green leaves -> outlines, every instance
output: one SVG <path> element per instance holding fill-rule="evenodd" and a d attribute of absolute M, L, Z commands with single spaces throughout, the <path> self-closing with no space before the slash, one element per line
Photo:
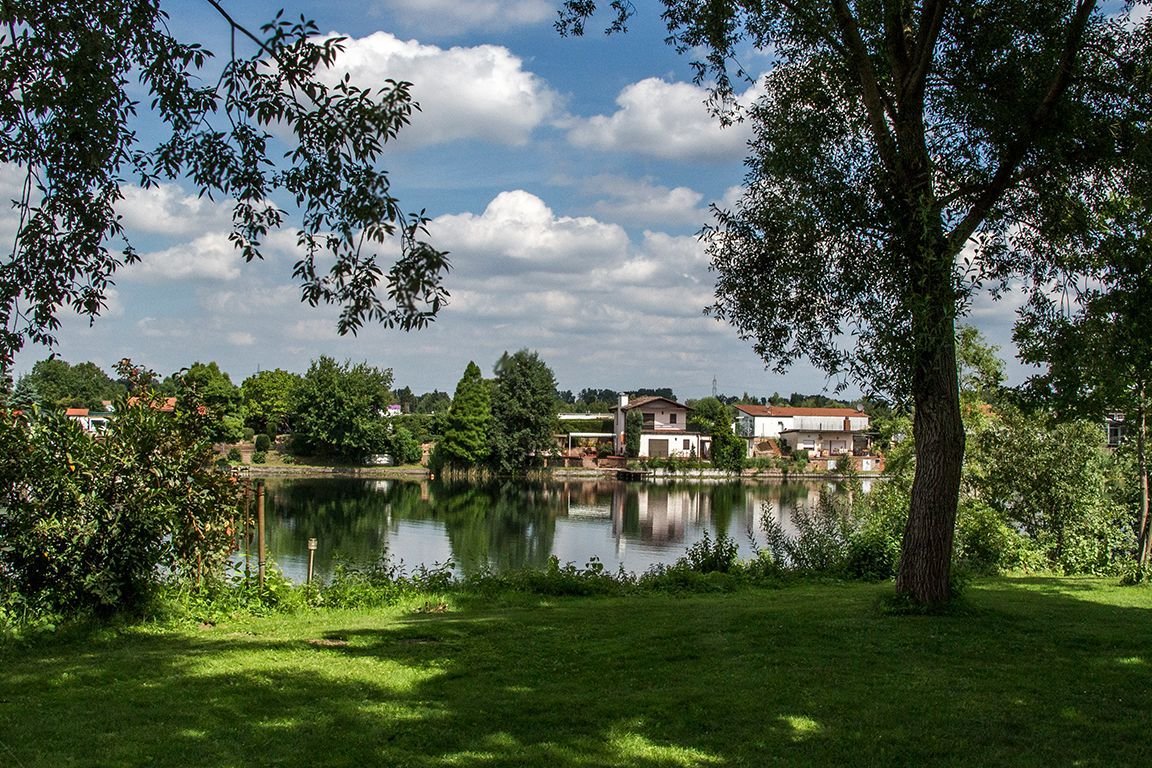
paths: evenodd
<path fill-rule="evenodd" d="M 20 220 L 12 252 L 0 261 L 0 367 L 5 367 L 26 341 L 54 344 L 60 309 L 67 307 L 94 318 L 104 309 L 113 274 L 138 259 L 116 215 L 124 174 L 130 173 L 142 187 L 183 177 L 203 196 L 233 199 L 232 242 L 246 260 L 261 259 L 263 239 L 291 218 L 298 218 L 298 240 L 303 253 L 292 274 L 301 282 L 303 301 L 340 305 L 338 331 L 353 334 L 367 321 L 409 330 L 426 326 L 449 298 L 440 281 L 451 265 L 427 240 L 425 213 L 405 214 L 378 162 L 388 141 L 395 138 L 418 106 L 411 100 L 410 83 L 390 81 L 374 92 L 327 74 L 342 50 L 341 38 L 322 39 L 310 19 L 289 20 L 280 14 L 256 35 L 235 23 L 218 3 L 210 2 L 233 32 L 232 54 L 217 77 L 203 78 L 212 52 L 171 36 L 159 0 L 28 0 L 0 6 L 0 73 L 0 160 L 26 172 L 22 197 L 15 201 Z M 148 95 L 148 109 L 169 131 L 155 147 L 144 146 L 134 131 L 139 105 L 128 95 L 133 72 Z M 390 269 L 377 264 L 375 249 L 395 240 L 400 255 Z"/>
<path fill-rule="evenodd" d="M 333 358 L 322 356 L 311 364 L 308 371 L 295 388 L 293 450 L 298 453 L 329 456 L 358 460 L 368 454 L 386 452 L 389 432 L 383 412 L 392 401 L 391 391 L 392 373 L 390 369 L 381 370 L 367 364 L 337 363 Z"/>
<path fill-rule="evenodd" d="M 161 399 L 144 389 L 132 399 L 120 398 L 107 431 L 98 439 L 82 431 L 76 422 L 53 409 L 0 417 L 0 526 L 0 582 L 32 604 L 54 613 L 133 612 L 142 608 L 161 577 L 195 580 L 218 575 L 232 548 L 238 489 L 232 478 L 216 471 L 208 421 L 195 407 L 191 412 L 163 412 Z"/>

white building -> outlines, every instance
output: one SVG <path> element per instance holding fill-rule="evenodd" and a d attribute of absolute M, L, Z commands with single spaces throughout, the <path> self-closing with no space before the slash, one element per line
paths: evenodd
<path fill-rule="evenodd" d="M 780 406 L 736 405 L 737 417 L 733 427 L 736 434 L 748 440 L 748 456 L 777 454 L 783 450 L 808 451 L 811 456 L 862 455 L 869 453 L 870 440 L 866 433 L 869 427 L 869 417 L 862 411 L 850 408 L 811 408 Z"/>

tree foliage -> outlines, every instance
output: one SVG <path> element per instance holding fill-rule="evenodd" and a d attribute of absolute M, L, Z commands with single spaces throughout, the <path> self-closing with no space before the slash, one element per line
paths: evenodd
<path fill-rule="evenodd" d="M 295 390 L 302 378 L 297 374 L 277 368 L 273 370 L 262 370 L 245 379 L 240 386 L 241 407 L 245 422 L 250 427 L 260 433 L 274 435 L 289 431 L 292 409 L 295 403 Z"/>
<path fill-rule="evenodd" d="M 496 366 L 496 379 L 492 404 L 493 421 L 490 463 L 497 472 L 506 474 L 523 472 L 537 456 L 551 449 L 556 425 L 556 384 L 553 372 L 540 358 L 537 352 L 521 350 L 511 355 L 505 352 Z"/>
<path fill-rule="evenodd" d="M 38 409 L 19 417 L 6 414 L 0 419 L 0 535 L 0 583 L 36 610 L 65 613 L 135 611 L 143 606 L 163 576 L 195 580 L 218 574 L 231 551 L 237 504 L 237 487 L 230 477 L 215 470 L 209 419 L 197 408 L 170 413 L 160 410 L 161 400 L 148 388 L 136 389 L 132 400 L 122 396 L 106 432 L 98 440 L 57 411 Z"/>
<path fill-rule="evenodd" d="M 1043 414 L 1028 415 L 1008 408 L 972 434 L 972 445 L 965 472 L 965 485 L 968 496 L 996 512 L 1002 521 L 1026 536 L 1039 561 L 1032 564 L 1068 573 L 1114 573 L 1122 563 L 1130 561 L 1134 545 L 1130 513 L 1125 507 L 1118 492 L 1119 467 L 1114 457 L 1102 446 L 1100 425 L 1080 420 L 1053 422 Z"/>
<path fill-rule="evenodd" d="M 296 390 L 294 413 L 293 450 L 304 455 L 322 455 L 351 460 L 359 460 L 372 453 L 387 452 L 388 425 L 383 413 L 393 399 L 389 388 L 392 382 L 391 369 L 378 369 L 363 362 L 354 365 L 347 361 L 342 364 L 327 356 L 322 356 L 311 364 Z"/>
<path fill-rule="evenodd" d="M 367 320 L 410 329 L 429 323 L 447 296 L 439 281 L 449 262 L 424 240 L 424 215 L 404 213 L 377 161 L 416 108 L 407 82 L 388 81 L 377 91 L 359 88 L 332 70 L 342 49 L 342 38 L 321 38 L 313 21 L 278 16 L 255 33 L 237 24 L 217 0 L 204 0 L 231 32 L 231 56 L 219 66 L 199 43 L 180 41 L 170 32 L 163 0 L 21 0 L 0 4 L 0 160 L 21 175 L 22 190 L 15 204 L 18 222 L 11 251 L 0 262 L 0 368 L 6 368 L 26 340 L 52 345 L 64 308 L 95 318 L 106 306 L 107 289 L 119 267 L 140 260 L 116 211 L 127 183 L 150 187 L 166 180 L 185 178 L 199 194 L 233 200 L 232 242 L 246 261 L 261 258 L 264 239 L 297 212 L 300 256 L 293 269 L 306 302 L 339 304 L 339 332 L 354 332 Z M 380 264 L 374 250 L 395 239 L 400 255 L 390 267 Z M 164 132 L 155 145 L 145 144 L 139 125 L 159 124 Z"/>
<path fill-rule="evenodd" d="M 442 437 L 438 445 L 438 464 L 460 469 L 467 469 L 478 466 L 487 458 L 490 448 L 492 417 L 491 386 L 483 379 L 480 369 L 474 362 L 470 361 L 456 387 Z"/>
<path fill-rule="evenodd" d="M 832 373 L 913 403 L 917 462 L 897 590 L 918 603 L 941 604 L 950 598 L 950 567 L 964 445 L 956 372 L 955 321 L 982 285 L 1001 292 L 1016 277 L 1030 278 L 1047 257 L 1046 245 L 1072 213 L 1099 205 L 1098 183 L 1123 167 L 1124 159 L 1145 137 L 1152 21 L 1129 25 L 1108 17 L 1117 8 L 1090 0 L 1004 0 L 973 2 L 881 0 L 769 3 L 663 0 L 670 43 L 702 57 L 695 65 L 700 80 L 711 79 L 715 104 L 727 118 L 746 118 L 754 126 L 744 195 L 733 209 L 717 211 L 718 223 L 706 232 L 717 284 L 713 314 L 730 322 L 763 358 L 781 370 L 803 357 Z M 752 106 L 734 115 L 735 85 L 752 76 L 739 64 L 748 48 L 771 53 L 772 62 Z M 588 0 L 565 2 L 560 31 L 580 33 L 597 4 Z M 612 29 L 622 29 L 636 9 L 632 3 L 614 0 Z"/>
<path fill-rule="evenodd" d="M 91 361 L 72 365 L 60 358 L 50 358 L 36 362 L 30 371 L 16 382 L 15 395 L 23 405 L 35 402 L 47 407 L 62 408 L 73 407 L 100 409 L 105 401 L 111 401 L 124 392 L 124 387 L 111 379 L 108 374 Z"/>
<path fill-rule="evenodd" d="M 1014 333 L 1024 361 L 1043 366 L 1044 371 L 1030 379 L 1025 390 L 1033 401 L 1056 409 L 1062 414 L 1082 416 L 1100 423 L 1111 414 L 1125 415 L 1127 438 L 1135 447 L 1135 483 L 1139 488 L 1139 510 L 1135 526 L 1140 540 L 1137 559 L 1143 567 L 1152 561 L 1152 518 L 1149 500 L 1148 422 L 1152 391 L 1152 241 L 1152 141 L 1133 157 L 1131 165 L 1106 189 L 1103 204 L 1089 214 L 1085 227 L 1069 227 L 1053 249 L 1054 257 L 1043 274 L 1051 283 L 1052 291 L 1036 294 L 1022 310 Z"/>
<path fill-rule="evenodd" d="M 241 413 L 241 391 L 232 382 L 230 376 L 220 368 L 216 361 L 208 363 L 195 362 L 187 369 L 176 375 L 178 397 L 185 401 L 187 407 L 194 403 L 203 408 L 211 424 L 210 432 L 215 441 L 228 443 L 240 441 L 243 433 L 243 419 Z"/>
<path fill-rule="evenodd" d="M 711 460 L 714 467 L 730 472 L 738 472 L 743 469 L 747 452 L 747 443 L 735 434 L 733 427 L 734 418 L 730 407 L 715 397 L 706 397 L 692 403 L 693 411 L 688 420 L 688 428 L 711 435 Z"/>

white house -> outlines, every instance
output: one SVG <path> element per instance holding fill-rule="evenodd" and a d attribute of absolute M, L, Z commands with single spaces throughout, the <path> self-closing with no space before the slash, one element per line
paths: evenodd
<path fill-rule="evenodd" d="M 866 433 L 869 426 L 869 417 L 862 411 L 850 408 L 811 408 L 780 406 L 742 405 L 736 405 L 737 417 L 733 427 L 736 434 L 748 440 L 748 456 L 778 453 L 781 449 L 804 450 L 815 456 L 830 456 L 846 454 L 863 455 L 870 450 L 870 440 Z"/>
<path fill-rule="evenodd" d="M 628 413 L 635 410 L 641 413 L 643 421 L 639 451 L 639 457 L 707 457 L 710 444 L 709 437 L 687 430 L 687 421 L 691 408 L 668 398 L 647 396 L 630 399 L 628 395 L 622 393 L 619 403 L 614 409 L 615 452 L 623 454 L 625 447 L 626 420 Z"/>

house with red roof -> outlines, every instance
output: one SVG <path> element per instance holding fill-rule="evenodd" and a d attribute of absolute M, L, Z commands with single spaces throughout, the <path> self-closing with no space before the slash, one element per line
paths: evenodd
<path fill-rule="evenodd" d="M 871 454 L 871 441 L 868 435 L 869 416 L 861 410 L 850 408 L 812 408 L 768 405 L 740 405 L 735 406 L 737 417 L 733 427 L 736 434 L 748 440 L 748 456 L 776 455 L 791 451 L 807 451 L 811 457 L 832 457 L 842 455 L 867 456 Z"/>
<path fill-rule="evenodd" d="M 688 458 L 693 456 L 705 458 L 709 455 L 710 437 L 697 432 L 688 430 L 687 421 L 692 408 L 667 398 L 656 396 L 646 396 L 631 398 L 626 394 L 621 394 L 618 405 L 613 408 L 615 452 L 622 456 L 625 450 L 626 419 L 629 413 L 635 411 L 641 414 L 643 421 L 638 456 L 654 458 L 679 457 Z"/>
<path fill-rule="evenodd" d="M 65 416 L 75 421 L 87 432 L 93 434 L 101 434 L 107 429 L 112 413 L 110 406 L 102 411 L 92 411 L 87 408 L 74 407 L 65 409 Z"/>

